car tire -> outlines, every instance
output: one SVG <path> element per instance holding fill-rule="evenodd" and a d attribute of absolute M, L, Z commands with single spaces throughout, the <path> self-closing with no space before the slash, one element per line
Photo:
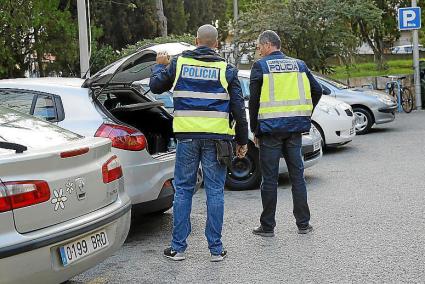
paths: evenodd
<path fill-rule="evenodd" d="M 373 119 L 372 115 L 367 109 L 360 107 L 354 107 L 353 110 L 354 114 L 356 117 L 356 123 L 355 127 L 357 135 L 361 135 L 365 134 L 369 132 L 373 124 Z"/>
<path fill-rule="evenodd" d="M 239 191 L 245 190 L 256 189 L 259 187 L 261 180 L 261 174 L 259 158 L 259 152 L 257 148 L 250 142 L 248 146 L 248 151 L 244 159 L 234 158 L 232 164 L 232 168 L 228 168 L 228 171 L 226 181 L 226 185 L 230 190 Z"/>

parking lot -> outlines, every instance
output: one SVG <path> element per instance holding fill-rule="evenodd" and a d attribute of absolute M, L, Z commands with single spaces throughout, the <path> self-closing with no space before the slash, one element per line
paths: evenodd
<path fill-rule="evenodd" d="M 327 151 L 320 163 L 306 171 L 312 220 L 315 231 L 310 235 L 298 235 L 292 213 L 292 201 L 288 176 L 282 176 L 279 187 L 276 238 L 263 238 L 253 235 L 251 231 L 257 224 L 261 208 L 260 190 L 235 192 L 225 191 L 225 217 L 223 235 L 223 242 L 230 256 L 222 263 L 210 263 L 204 232 L 206 214 L 204 193 L 202 189 L 194 197 L 192 216 L 192 231 L 185 261 L 176 263 L 163 258 L 162 251 L 169 243 L 171 232 L 172 212 L 168 211 L 162 216 L 138 218 L 133 220 L 130 233 L 123 247 L 110 258 L 88 271 L 72 279 L 70 283 L 220 283 L 235 283 L 286 282 L 290 283 L 321 282 L 422 282 L 425 275 L 425 250 L 424 245 L 425 221 L 423 204 L 425 200 L 424 167 L 425 148 L 423 144 L 425 136 L 425 111 L 417 111 L 410 114 L 399 114 L 395 122 L 377 127 L 368 135 L 355 137 L 353 142 L 341 148 Z"/>

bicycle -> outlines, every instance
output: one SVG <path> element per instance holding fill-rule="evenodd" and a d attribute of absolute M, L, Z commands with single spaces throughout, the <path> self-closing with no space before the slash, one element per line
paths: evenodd
<path fill-rule="evenodd" d="M 406 76 L 399 77 L 395 76 L 384 76 L 393 80 L 391 81 L 386 84 L 386 89 L 389 95 L 393 96 L 397 101 L 398 105 L 401 106 L 404 111 L 404 112 L 409 113 L 413 110 L 414 102 L 414 98 L 411 90 L 407 87 L 402 85 L 402 80 L 406 79 Z"/>

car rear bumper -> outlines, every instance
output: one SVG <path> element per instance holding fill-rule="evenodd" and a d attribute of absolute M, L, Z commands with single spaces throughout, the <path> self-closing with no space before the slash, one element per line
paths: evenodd
<path fill-rule="evenodd" d="M 0 248 L 0 267 L 1 283 L 59 283 L 65 281 L 82 272 L 96 265 L 108 257 L 114 252 L 119 249 L 126 239 L 130 227 L 131 213 L 131 203 L 128 198 L 123 202 L 121 200 L 104 208 L 91 213 L 86 216 L 83 224 L 78 224 L 80 220 L 72 220 L 67 222 L 75 223 L 69 229 L 51 228 L 47 228 L 44 232 L 30 233 L 23 235 L 18 234 L 17 237 L 27 241 L 20 242 L 14 245 Z M 100 230 L 105 230 L 109 241 L 109 246 L 85 257 L 65 267 L 62 265 L 58 247 Z M 118 207 L 113 210 L 109 207 Z M 61 224 L 61 227 L 68 227 Z M 105 214 L 106 210 L 110 213 Z"/>
<path fill-rule="evenodd" d="M 164 183 L 174 177 L 175 153 L 170 153 L 162 155 L 158 155 L 153 157 L 145 151 L 138 153 L 116 149 L 113 150 L 119 158 L 122 165 L 125 182 L 125 189 L 131 200 L 133 205 L 155 200 L 159 198 Z"/>

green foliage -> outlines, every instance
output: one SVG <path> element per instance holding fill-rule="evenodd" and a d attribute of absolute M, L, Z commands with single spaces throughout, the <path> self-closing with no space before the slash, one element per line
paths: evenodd
<path fill-rule="evenodd" d="M 347 70 L 347 66 L 335 66 L 335 73 L 331 75 L 332 78 L 339 79 L 344 79 L 356 77 L 381 76 L 385 75 L 408 74 L 412 74 L 413 72 L 412 65 L 413 63 L 411 59 L 407 60 L 391 60 L 387 61 L 388 67 L 386 70 L 376 70 L 376 64 L 372 62 L 368 63 L 363 63 L 350 65 Z"/>
<path fill-rule="evenodd" d="M 173 34 L 180 35 L 185 33 L 187 29 L 187 23 L 189 18 L 185 11 L 184 6 L 184 0 L 163 0 L 164 9 L 164 13 L 167 18 L 167 22 L 168 34 Z"/>
<path fill-rule="evenodd" d="M 348 57 L 354 50 L 358 43 L 356 38 L 351 31 L 349 25 L 347 25 L 345 17 L 340 12 L 343 8 L 341 1 L 333 0 L 318 0 L 314 1 L 304 0 L 291 0 L 287 1 L 275 0 L 255 1 L 247 12 L 241 14 L 238 26 L 241 31 L 238 41 L 243 43 L 247 43 L 255 41 L 259 34 L 266 29 L 270 29 L 276 31 L 281 37 L 283 50 L 290 55 L 304 60 L 312 69 L 326 73 L 332 72 L 332 68 L 328 65 L 327 60 L 334 56 L 339 56 Z"/>
<path fill-rule="evenodd" d="M 188 34 L 184 34 L 182 35 L 172 35 L 165 37 L 159 37 L 152 39 L 146 39 L 139 41 L 136 43 L 131 45 L 127 45 L 121 52 L 121 57 L 130 54 L 143 47 L 152 44 L 157 44 L 175 42 L 184 42 L 190 44 L 194 44 L 195 40 L 195 36 Z"/>
<path fill-rule="evenodd" d="M 142 39 L 147 38 L 153 38 L 159 34 L 159 24 L 156 13 L 155 1 L 151 0 L 132 0 L 125 3 L 122 1 L 91 1 L 91 16 L 93 24 L 102 28 L 103 34 L 98 40 L 101 45 L 109 45 L 114 49 L 120 49 L 129 44 L 133 44 Z"/>
<path fill-rule="evenodd" d="M 187 28 L 186 32 L 193 34 L 195 34 L 199 26 L 206 24 L 216 24 L 216 23 L 220 26 L 226 24 L 226 0 L 205 0 L 201 1 L 197 0 L 184 0 L 184 6 L 186 13 L 188 16 Z"/>
<path fill-rule="evenodd" d="M 59 72 L 67 68 L 68 64 L 73 61 L 77 55 L 77 31 L 76 24 L 72 19 L 69 11 L 63 11 L 58 9 L 59 5 L 59 0 L 43 0 L 31 1 L 18 0 L 14 1 L 2 1 L 2 5 L 0 9 L 0 45 L 0 77 L 5 78 L 18 77 L 22 77 L 29 68 L 31 63 L 36 63 L 40 66 L 39 71 L 41 76 L 47 75 L 50 71 Z M 56 59 L 53 64 L 47 63 L 52 54 Z"/>

